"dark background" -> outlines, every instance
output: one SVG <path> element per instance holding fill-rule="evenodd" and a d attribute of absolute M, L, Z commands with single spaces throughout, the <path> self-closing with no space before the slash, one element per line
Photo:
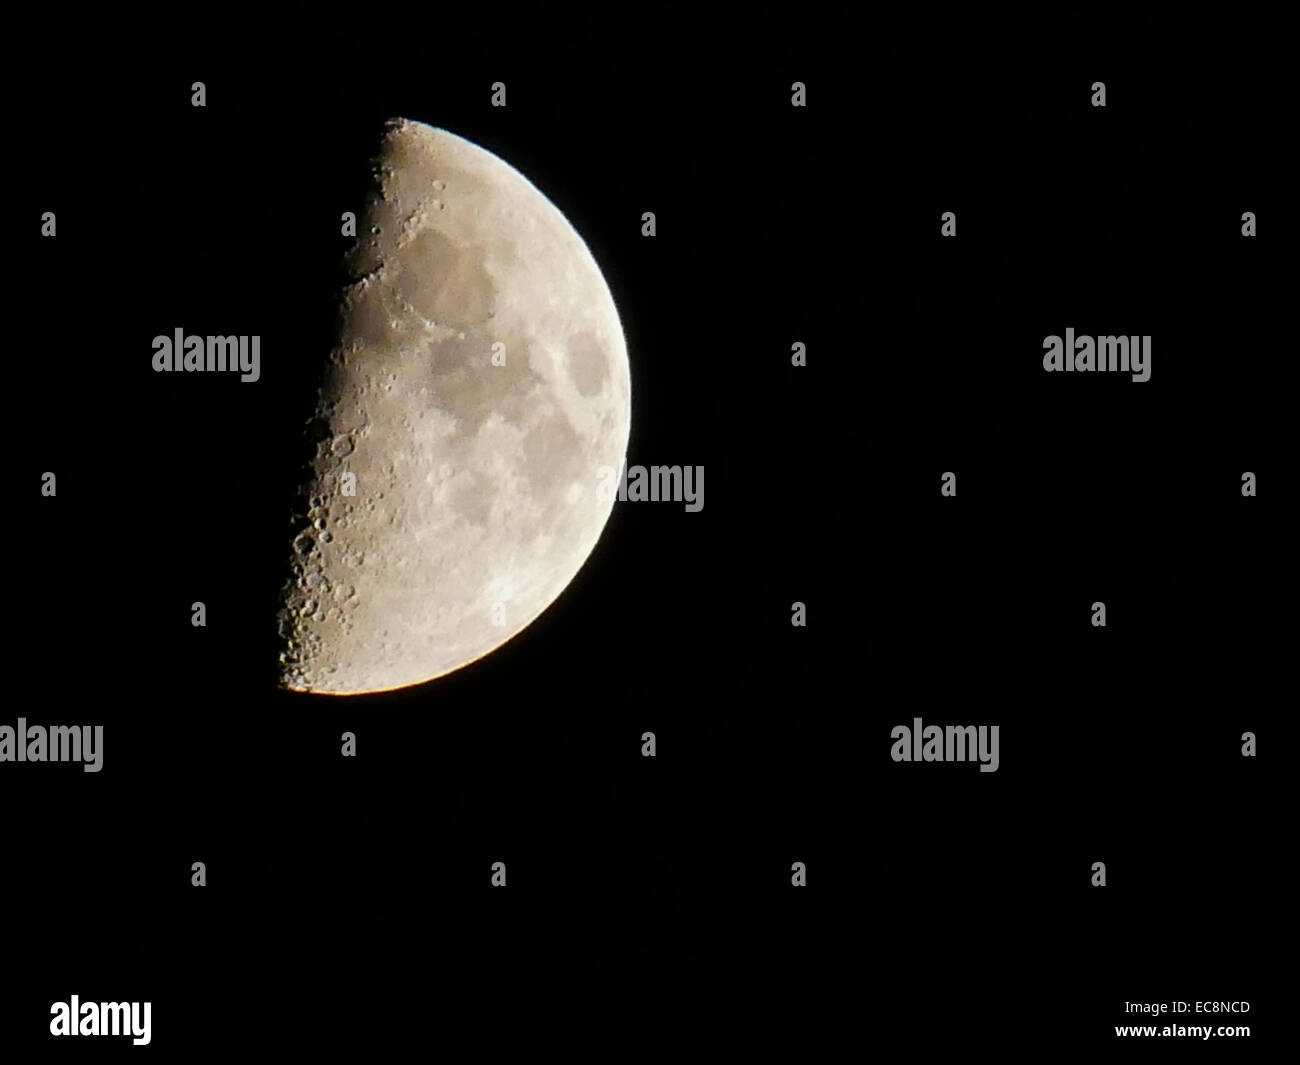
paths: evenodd
<path fill-rule="evenodd" d="M 523 47 L 362 77 L 287 52 L 149 64 L 48 69 L 15 104 L 11 412 L 21 444 L 10 501 L 17 580 L 5 722 L 104 724 L 105 767 L 0 765 L 5 941 L 0 1043 L 62 1053 L 121 1052 L 129 1043 L 48 1037 L 49 1003 L 68 998 L 152 1001 L 155 1054 L 236 1051 L 255 1044 L 316 1049 L 563 1047 L 617 1060 L 641 1048 L 801 1047 L 1114 1048 L 1126 1001 L 1249 999 L 1249 1016 L 1188 1015 L 1181 1023 L 1250 1023 L 1253 1036 L 1214 1050 L 1260 1051 L 1283 1021 L 1264 975 L 1280 953 L 1284 657 L 1294 583 L 1281 520 L 1289 483 L 1282 423 L 1295 404 L 1281 252 L 1290 242 L 1279 67 L 1232 53 L 1006 47 L 1002 53 L 875 39 L 855 51 L 832 28 L 757 48 L 659 50 L 621 60 L 540 61 Z M 295 477 L 342 274 L 341 211 L 361 211 L 367 160 L 382 120 L 397 115 L 446 127 L 517 166 L 573 221 L 607 276 L 629 341 L 634 415 L 628 463 L 704 465 L 705 508 L 620 504 L 579 578 L 536 624 L 482 661 L 423 687 L 339 700 L 276 691 L 274 611 L 288 556 Z M 151 372 L 152 336 L 185 331 L 262 335 L 262 380 Z M 891 762 L 891 727 L 924 722 L 1001 726 L 1001 768 Z M 1152 376 L 1044 374 L 1042 337 L 1076 333 L 1152 335 Z M 38 237 L 42 210 L 58 212 L 58 238 Z M 809 107 L 789 107 L 791 81 L 808 83 Z M 944 210 L 958 213 L 958 239 L 939 239 Z M 359 757 L 339 758 L 342 731 L 357 733 Z M 507 890 L 487 886 L 496 860 L 509 865 Z M 808 863 L 808 889 L 789 886 L 794 860 Z M 207 108 L 189 106 L 191 81 L 207 82 Z M 1256 212 L 1260 236 L 1241 238 L 1241 211 Z M 1240 497 L 1242 471 L 1257 473 L 1259 498 Z M 808 604 L 808 628 L 789 626 L 792 601 Z M 938 496 L 945 470 L 958 473 L 957 499 Z M 38 494 L 44 470 L 58 473 L 58 498 Z M 1107 863 L 1108 887 L 1090 888 L 1091 862 Z M 1093 80 L 1107 82 L 1108 107 L 1089 106 Z M 808 344 L 808 368 L 789 366 L 792 342 Z M 488 106 L 496 80 L 508 83 L 508 108 Z M 191 862 L 207 863 L 208 887 L 190 887 Z M 658 237 L 639 236 L 644 210 L 657 212 Z M 658 757 L 639 757 L 644 730 L 657 733 Z M 192 601 L 207 603 L 207 628 L 190 627 Z M 1259 757 L 1240 757 L 1245 730 L 1259 736 Z"/>

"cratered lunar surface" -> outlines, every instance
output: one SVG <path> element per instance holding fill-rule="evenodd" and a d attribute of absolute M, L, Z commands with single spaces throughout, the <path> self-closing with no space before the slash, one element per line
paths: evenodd
<path fill-rule="evenodd" d="M 342 296 L 339 337 L 315 417 L 323 432 L 313 460 L 309 514 L 293 544 L 292 571 L 280 614 L 282 684 L 290 689 L 331 694 L 363 693 L 411 685 L 450 672 L 493 651 L 532 622 L 561 594 L 591 553 L 613 507 L 598 470 L 623 463 L 630 427 L 630 376 L 624 339 L 612 296 L 590 251 L 558 209 L 523 176 L 496 156 L 446 131 L 401 119 L 385 124 L 374 184 L 350 263 L 353 281 Z"/>

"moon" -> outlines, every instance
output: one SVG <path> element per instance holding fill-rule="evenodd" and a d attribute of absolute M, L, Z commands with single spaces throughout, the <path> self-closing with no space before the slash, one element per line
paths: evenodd
<path fill-rule="evenodd" d="M 592 552 L 614 506 L 609 486 L 624 460 L 630 429 L 630 373 L 624 336 L 612 295 L 588 247 L 560 211 L 526 178 L 494 154 L 445 130 L 401 119 L 386 122 L 340 308 L 339 331 L 313 421 L 323 427 L 310 468 L 308 517 L 295 536 L 279 615 L 281 687 L 339 696 L 388 690 L 432 680 L 486 656 L 532 623 L 567 587 Z"/>

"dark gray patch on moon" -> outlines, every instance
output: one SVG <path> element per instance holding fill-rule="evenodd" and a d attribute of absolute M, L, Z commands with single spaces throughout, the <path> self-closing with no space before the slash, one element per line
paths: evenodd
<path fill-rule="evenodd" d="M 457 246 L 447 237 L 433 230 L 424 230 L 398 252 L 399 265 L 408 261 L 422 266 L 420 271 L 402 272 L 396 283 L 402 295 L 419 314 L 438 325 L 463 330 L 483 322 L 490 317 L 497 297 L 496 287 L 485 265 L 485 258 L 481 250 Z M 429 263 L 439 264 L 436 271 L 426 268 Z"/>
<path fill-rule="evenodd" d="M 575 387 L 581 395 L 589 397 L 599 393 L 608 376 L 608 358 L 598 338 L 592 332 L 581 332 L 570 337 L 568 353 L 568 370 Z"/>

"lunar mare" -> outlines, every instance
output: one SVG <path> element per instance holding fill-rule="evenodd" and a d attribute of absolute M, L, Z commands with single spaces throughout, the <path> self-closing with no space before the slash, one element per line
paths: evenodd
<path fill-rule="evenodd" d="M 374 185 L 350 260 L 353 280 L 342 298 L 339 335 L 315 415 L 323 431 L 312 464 L 308 521 L 297 534 L 280 616 L 282 686 L 332 695 L 385 690 L 430 680 L 487 655 L 531 623 L 562 593 L 591 553 L 614 506 L 597 495 L 599 467 L 621 467 L 630 427 L 630 376 L 624 338 L 612 296 L 589 249 L 556 207 L 524 177 L 492 153 L 445 131 L 402 119 L 385 125 Z"/>

